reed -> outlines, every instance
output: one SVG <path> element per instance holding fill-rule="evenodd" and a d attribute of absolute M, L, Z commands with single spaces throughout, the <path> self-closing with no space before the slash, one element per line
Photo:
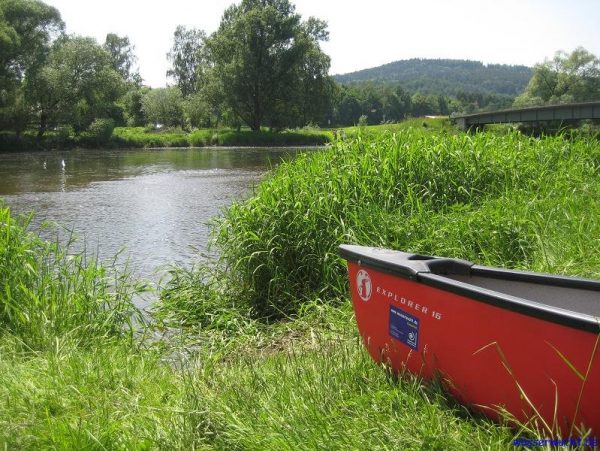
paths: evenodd
<path fill-rule="evenodd" d="M 129 273 L 114 266 L 101 265 L 84 251 L 73 252 L 69 246 L 43 240 L 35 233 L 28 230 L 31 217 L 13 217 L 9 209 L 0 206 L 0 324 L 4 331 L 19 337 L 26 348 L 32 350 L 46 349 L 54 346 L 57 337 L 68 337 L 83 346 L 100 337 L 132 337 L 135 322 L 141 321 L 141 317 L 133 302 L 134 295 L 144 290 L 143 284 L 133 281 Z"/>

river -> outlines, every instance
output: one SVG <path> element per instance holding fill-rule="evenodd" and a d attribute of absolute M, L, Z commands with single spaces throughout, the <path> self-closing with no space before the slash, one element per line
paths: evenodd
<path fill-rule="evenodd" d="M 241 199 L 248 195 L 270 167 L 297 154 L 301 150 L 285 149 L 248 149 L 205 148 L 201 149 L 119 150 L 81 150 L 0 154 L 0 198 L 16 213 L 35 212 L 34 227 L 47 220 L 59 225 L 59 231 L 45 231 L 47 238 L 66 240 L 72 230 L 79 238 L 76 249 L 81 249 L 83 245 L 102 260 L 110 259 L 121 251 L 120 261 L 127 258 L 134 275 L 156 281 L 170 263 L 189 265 L 201 254 L 206 252 L 208 237 L 208 222 L 234 200 Z"/>

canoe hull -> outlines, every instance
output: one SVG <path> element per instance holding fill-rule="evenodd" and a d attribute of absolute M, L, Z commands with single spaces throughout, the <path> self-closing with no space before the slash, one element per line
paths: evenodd
<path fill-rule="evenodd" d="M 485 303 L 358 263 L 350 260 L 348 264 L 352 298 L 359 331 L 370 354 L 376 361 L 385 363 L 397 372 L 407 370 L 428 380 L 439 377 L 449 392 L 461 402 L 495 419 L 501 418 L 500 411 L 504 410 L 522 423 L 534 417 L 541 418 L 554 433 L 566 434 L 578 431 L 570 427 L 583 424 L 600 436 L 600 359 L 598 355 L 598 334 L 569 327 Z"/>

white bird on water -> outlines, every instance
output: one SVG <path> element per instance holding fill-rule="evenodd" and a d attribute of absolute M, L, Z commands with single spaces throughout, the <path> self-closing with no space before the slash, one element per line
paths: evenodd
<path fill-rule="evenodd" d="M 64 169 L 66 165 L 64 160 L 65 159 L 61 160 L 61 165 L 62 169 Z"/>

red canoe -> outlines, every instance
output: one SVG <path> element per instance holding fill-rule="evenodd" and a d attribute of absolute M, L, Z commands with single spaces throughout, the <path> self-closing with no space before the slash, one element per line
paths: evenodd
<path fill-rule="evenodd" d="M 385 363 L 397 371 L 407 370 L 429 380 L 437 376 L 458 400 L 498 420 L 502 410 L 521 422 L 534 418 L 547 435 L 581 436 L 581 424 L 592 431 L 592 436 L 600 437 L 600 281 L 483 267 L 462 260 L 424 256 L 390 250 L 348 245 L 342 245 L 339 252 L 348 262 L 350 284 L 355 313 L 360 333 L 370 354 L 376 361 Z"/>

